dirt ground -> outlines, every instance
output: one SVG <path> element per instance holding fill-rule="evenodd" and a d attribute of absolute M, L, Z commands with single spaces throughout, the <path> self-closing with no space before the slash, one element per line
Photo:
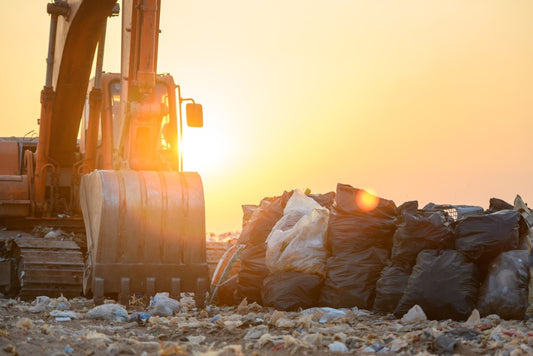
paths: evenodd
<path fill-rule="evenodd" d="M 211 307 L 196 310 L 187 298 L 181 300 L 171 316 L 157 316 L 163 312 L 133 299 L 126 311 L 117 304 L 103 304 L 109 313 L 95 313 L 93 301 L 85 298 L 39 298 L 31 302 L 0 298 L 0 355 L 177 355 L 181 354 L 202 355 L 314 355 L 347 353 L 354 354 L 392 354 L 415 355 L 441 354 L 486 355 L 522 355 L 533 354 L 533 321 L 505 321 L 494 315 L 484 318 L 474 318 L 468 322 L 416 320 L 412 321 L 395 319 L 392 315 L 378 315 L 364 310 L 352 309 L 332 310 L 316 308 L 297 312 L 282 312 L 245 302 L 233 307 Z"/>

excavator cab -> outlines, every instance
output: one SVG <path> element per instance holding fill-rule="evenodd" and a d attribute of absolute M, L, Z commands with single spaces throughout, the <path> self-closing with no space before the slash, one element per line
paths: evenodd
<path fill-rule="evenodd" d="M 143 120 L 141 127 L 146 133 L 142 141 L 143 145 L 137 149 L 144 151 L 150 158 L 147 165 L 156 170 L 176 171 L 180 169 L 179 138 L 178 128 L 181 123 L 177 116 L 177 107 L 174 82 L 171 75 L 159 75 L 151 99 L 154 106 L 159 107 L 159 112 Z M 87 95 L 80 133 L 80 151 L 86 155 L 95 150 L 94 169 L 114 169 L 112 161 L 113 151 L 119 143 L 120 127 L 121 83 L 119 73 L 103 73 L 102 78 L 102 106 L 97 110 L 98 114 L 91 116 L 91 98 L 92 84 Z M 203 121 L 202 106 L 198 104 L 187 104 L 187 125 L 193 127 L 202 127 Z M 87 137 L 91 134 L 96 136 L 96 142 L 90 142 Z M 97 133 L 88 133 L 91 127 L 97 128 Z M 196 109 L 190 110 L 188 105 L 193 105 Z M 98 121 L 91 125 L 90 120 Z M 91 145 L 96 147 L 87 147 Z"/>

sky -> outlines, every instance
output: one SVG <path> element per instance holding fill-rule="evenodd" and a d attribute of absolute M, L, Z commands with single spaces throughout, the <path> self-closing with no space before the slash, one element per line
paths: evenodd
<path fill-rule="evenodd" d="M 285 190 L 310 188 L 315 194 L 334 191 L 338 182 L 373 191 L 399 205 L 406 201 L 477 205 L 487 208 L 491 196 L 512 202 L 517 193 L 533 205 L 533 169 L 530 156 L 533 119 L 533 2 L 527 0 L 405 0 L 401 1 L 331 0 L 230 0 L 222 2 L 211 0 L 162 0 L 158 70 L 172 74 L 186 97 L 192 97 L 204 106 L 204 128 L 185 128 L 184 169 L 199 172 L 204 184 L 207 232 L 219 233 L 241 229 L 242 204 L 257 204 L 263 197 L 279 195 Z M 2 71 L 0 136 L 21 136 L 32 130 L 38 131 L 37 120 L 40 113 L 39 95 L 45 79 L 49 21 L 44 0 L 7 2 L 0 14 L 0 67 Z M 120 71 L 120 18 L 111 18 L 107 30 L 105 71 Z"/>

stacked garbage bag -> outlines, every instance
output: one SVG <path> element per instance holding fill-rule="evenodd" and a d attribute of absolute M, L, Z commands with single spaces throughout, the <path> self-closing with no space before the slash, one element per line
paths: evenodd
<path fill-rule="evenodd" d="M 428 204 L 420 209 L 417 201 L 409 201 L 397 207 L 393 201 L 371 195 L 363 190 L 339 183 L 335 192 L 313 195 L 297 190 L 286 192 L 278 197 L 264 199 L 259 206 L 247 207 L 239 243 L 244 244 L 238 278 L 239 297 L 281 310 L 294 310 L 316 306 L 338 308 L 356 307 L 401 317 L 417 304 L 430 319 L 466 320 L 476 308 L 482 316 L 496 314 L 505 319 L 524 319 L 530 302 L 530 248 L 533 235 L 533 214 L 518 195 L 513 205 L 492 197 L 488 211 L 476 206 Z"/>
<path fill-rule="evenodd" d="M 266 247 L 266 240 L 272 229 L 277 222 L 283 215 L 283 210 L 293 192 L 284 192 L 281 196 L 263 199 L 258 207 L 246 206 L 244 224 L 238 243 L 246 245 L 241 253 L 241 262 L 238 277 L 238 293 L 240 298 L 247 298 L 248 301 L 262 303 L 261 293 L 263 281 L 268 274 L 268 270 L 265 263 Z"/>
<path fill-rule="evenodd" d="M 274 272 L 311 272 L 301 268 L 291 269 L 291 265 L 301 255 L 295 254 L 300 245 L 318 244 L 315 250 L 325 256 L 324 244 L 319 240 L 324 237 L 316 225 L 320 224 L 321 228 L 327 227 L 328 209 L 333 203 L 335 196 L 334 192 L 323 194 L 304 194 L 300 190 L 285 192 L 280 196 L 263 199 L 258 206 L 244 205 L 245 217 L 243 221 L 243 229 L 237 243 L 245 245 L 241 255 L 241 262 L 238 277 L 238 298 L 267 305 L 269 300 L 281 300 L 279 295 L 274 295 L 265 291 L 267 302 L 263 301 L 262 291 L 265 278 Z M 287 281 L 290 285 L 292 280 L 283 274 L 277 282 L 275 276 L 271 276 L 265 283 L 269 285 L 280 285 Z M 317 273 L 319 282 L 315 288 L 322 283 L 323 266 L 310 273 Z M 267 266 L 267 239 L 270 239 L 269 262 L 271 271 Z M 301 279 L 298 283 L 303 283 L 301 289 L 306 292 L 311 289 Z M 276 262 L 280 262 L 284 267 L 277 268 Z M 281 309 L 290 309 L 290 303 L 284 303 L 287 307 Z M 292 242 L 291 247 L 287 249 L 288 242 Z M 303 251 L 314 250 L 310 248 Z"/>
<path fill-rule="evenodd" d="M 376 299 L 374 305 L 374 310 L 382 312 L 393 312 L 403 294 L 413 267 L 416 263 L 418 254 L 422 251 L 428 249 L 434 249 L 439 250 L 453 248 L 454 241 L 453 220 L 449 215 L 442 211 L 436 210 L 418 210 L 418 201 L 411 201 L 403 204 L 398 208 L 399 215 L 396 221 L 397 227 L 393 237 L 393 243 L 390 263 L 382 272 L 377 284 Z"/>
<path fill-rule="evenodd" d="M 368 193 L 360 189 L 354 188 L 348 185 L 337 184 L 336 200 L 331 211 L 327 237 L 329 257 L 327 261 L 327 274 L 320 297 L 320 305 L 332 307 L 357 307 L 371 310 L 375 295 L 375 286 L 381 271 L 389 258 L 393 235 L 396 228 L 395 221 L 397 214 L 397 209 L 393 201 L 374 197 L 376 201 L 370 210 L 367 205 L 363 205 L 358 197 Z"/>
<path fill-rule="evenodd" d="M 293 310 L 299 308 L 308 308 L 316 305 L 322 284 L 322 280 L 325 274 L 327 253 L 325 247 L 325 239 L 329 217 L 329 211 L 314 200 L 299 190 L 295 190 L 285 207 L 283 216 L 274 226 L 266 241 L 266 264 L 270 274 L 263 283 L 262 298 L 265 305 L 270 306 L 283 310 Z"/>

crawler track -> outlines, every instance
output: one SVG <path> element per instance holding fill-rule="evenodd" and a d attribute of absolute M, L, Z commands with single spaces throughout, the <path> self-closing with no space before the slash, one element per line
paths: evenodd
<path fill-rule="evenodd" d="M 81 296 L 84 265 L 83 255 L 75 241 L 65 240 L 40 238 L 26 234 L 22 234 L 10 240 L 11 247 L 10 252 L 18 279 L 13 282 L 18 284 L 18 295 L 22 298 L 26 299 L 41 295 L 54 296 L 63 295 L 67 297 Z"/>

